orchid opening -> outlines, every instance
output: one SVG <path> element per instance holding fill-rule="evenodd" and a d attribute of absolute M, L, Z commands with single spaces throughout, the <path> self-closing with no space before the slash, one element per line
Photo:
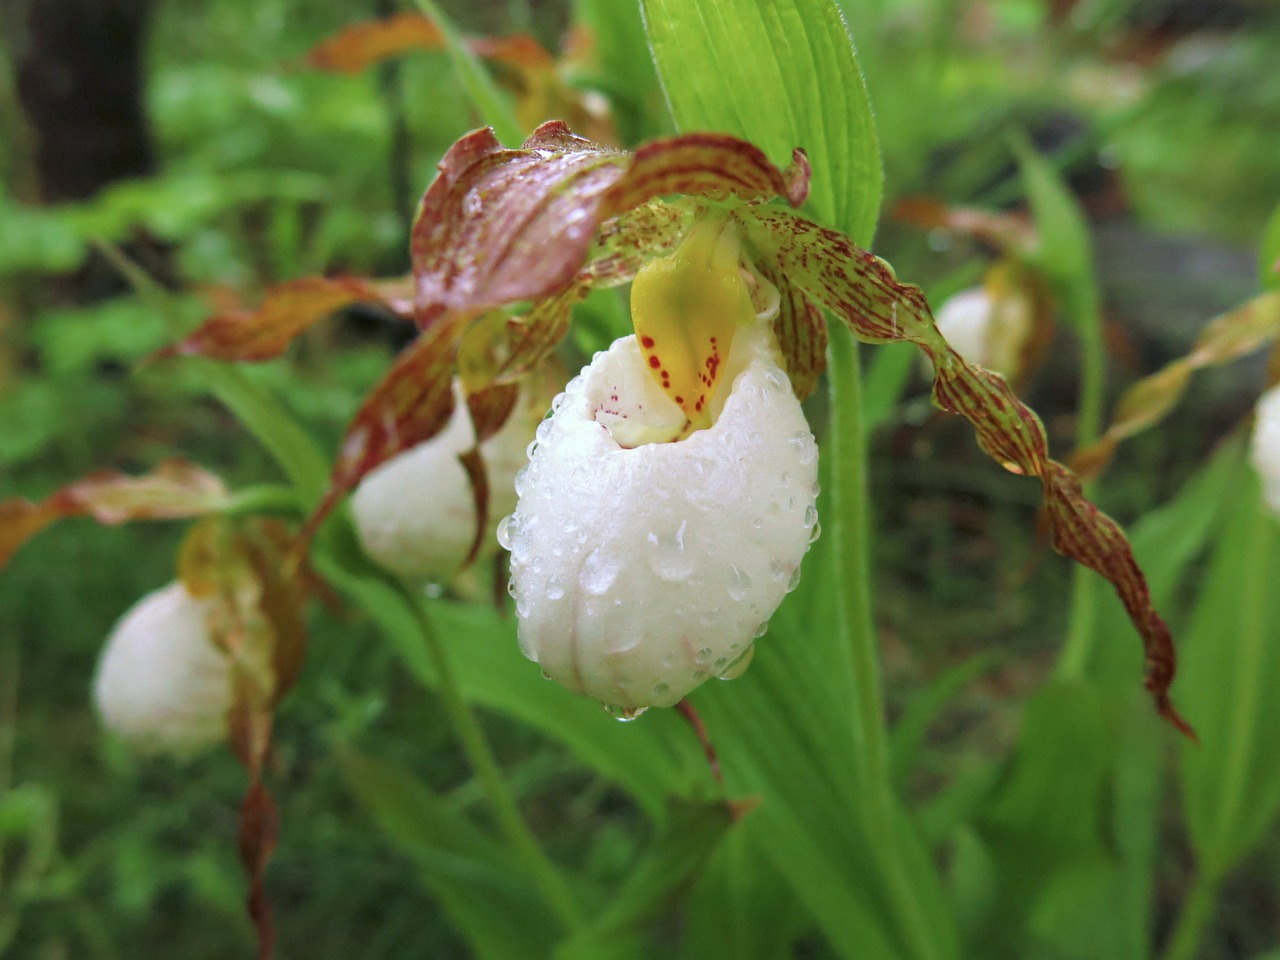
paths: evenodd
<path fill-rule="evenodd" d="M 638 335 L 620 339 L 593 360 L 556 401 L 519 483 L 520 505 L 501 527 L 502 544 L 512 551 L 512 579 L 522 651 L 559 682 L 630 717 L 651 706 L 672 706 L 709 677 L 732 678 L 745 669 L 770 617 L 798 579 L 800 561 L 817 533 L 817 450 L 768 325 L 778 308 L 776 294 L 762 312 L 755 309 L 740 271 L 737 231 L 728 221 L 706 220 L 672 255 L 641 271 L 631 296 Z"/>

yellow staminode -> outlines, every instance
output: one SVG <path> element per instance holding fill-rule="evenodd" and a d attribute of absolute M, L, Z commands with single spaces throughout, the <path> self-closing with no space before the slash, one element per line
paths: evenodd
<path fill-rule="evenodd" d="M 756 313 L 739 268 L 741 241 L 736 224 L 727 218 L 707 218 L 698 223 L 673 254 L 650 261 L 637 274 L 632 285 L 631 304 L 633 324 L 649 371 L 664 392 L 683 410 L 694 430 L 709 426 L 711 403 L 738 324 L 749 322 Z"/>

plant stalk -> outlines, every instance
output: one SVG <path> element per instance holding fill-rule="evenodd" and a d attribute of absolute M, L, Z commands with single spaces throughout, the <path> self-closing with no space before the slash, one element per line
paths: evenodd
<path fill-rule="evenodd" d="M 845 638 L 854 682 L 854 702 L 851 723 L 857 759 L 863 829 L 878 869 L 884 879 L 911 957 L 936 957 L 935 944 L 926 932 L 934 928 L 905 869 L 906 858 L 898 849 L 897 800 L 893 793 L 872 599 L 867 481 L 867 450 L 862 417 L 861 374 L 856 340 L 842 326 L 834 325 L 830 339 L 830 384 L 832 404 L 833 522 L 837 592 L 836 611 L 838 628 Z"/>
<path fill-rule="evenodd" d="M 1198 949 L 1206 927 L 1213 914 L 1221 879 L 1219 874 L 1201 870 L 1195 874 L 1192 886 L 1163 956 L 1163 960 L 1193 960 L 1198 954 Z"/>
<path fill-rule="evenodd" d="M 483 789 L 500 829 L 521 859 L 566 930 L 574 931 L 582 927 L 583 917 L 579 906 L 560 872 L 542 849 L 523 817 L 474 712 L 462 695 L 444 646 L 421 601 L 399 581 L 394 581 L 397 591 L 412 611 L 438 678 L 438 692 L 466 757 Z"/>

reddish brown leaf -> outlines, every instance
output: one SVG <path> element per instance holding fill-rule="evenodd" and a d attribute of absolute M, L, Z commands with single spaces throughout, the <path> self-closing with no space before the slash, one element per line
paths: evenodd
<path fill-rule="evenodd" d="M 290 561 L 293 537 L 288 527 L 277 519 L 260 517 L 212 517 L 194 525 L 185 538 L 179 556 L 179 577 L 190 594 L 217 601 L 209 616 L 210 630 L 219 646 L 226 651 L 241 678 L 244 708 L 250 712 L 269 712 L 293 684 L 301 668 L 306 642 L 304 605 L 310 591 L 309 573 Z"/>
<path fill-rule="evenodd" d="M 484 544 L 489 518 L 490 490 L 487 472 L 483 458 L 478 448 L 475 447 L 457 456 L 467 474 L 473 497 L 473 503 L 475 510 L 475 526 L 473 539 L 461 569 L 467 569 L 477 558 Z"/>
<path fill-rule="evenodd" d="M 656 200 L 604 221 L 601 225 L 586 264 L 576 277 L 579 282 L 594 287 L 616 286 L 632 279 L 644 262 L 651 258 L 672 251 L 692 224 L 692 211 L 687 205 L 666 203 Z"/>
<path fill-rule="evenodd" d="M 1025 254 L 1031 251 L 1036 241 L 1035 229 L 1026 214 L 990 211 L 971 207 L 953 207 L 931 197 L 914 196 L 901 199 L 894 206 L 890 214 L 896 219 L 924 229 L 946 229 L 988 243 L 1005 252 Z"/>
<path fill-rule="evenodd" d="M 46 526 L 58 519 L 75 516 L 91 516 L 100 523 L 114 525 L 136 519 L 171 519 L 197 516 L 225 509 L 229 502 L 229 496 L 220 478 L 194 465 L 178 461 L 167 461 L 148 474 L 133 477 L 110 470 L 97 473 L 62 488 L 38 503 L 20 498 L 0 502 L 0 568 L 4 567 L 20 546 Z"/>
<path fill-rule="evenodd" d="M 452 373 L 460 339 L 469 319 L 464 313 L 446 314 L 402 353 L 382 380 L 366 398 L 344 437 L 325 497 L 306 525 L 300 543 L 306 545 L 332 508 L 372 470 L 395 455 L 435 436 L 447 423 L 453 409 Z"/>
<path fill-rule="evenodd" d="M 1176 405 L 1183 395 L 1193 374 L 1204 367 L 1220 365 L 1246 355 L 1276 340 L 1280 333 L 1280 290 L 1259 295 L 1238 308 L 1218 316 L 1209 322 L 1190 353 L 1131 386 L 1120 399 L 1112 422 L 1101 439 L 1074 454 L 1070 463 L 1087 480 L 1100 475 L 1121 442 L 1162 420 Z"/>
<path fill-rule="evenodd" d="M 270 960 L 274 953 L 275 935 L 272 907 L 265 888 L 265 872 L 276 846 L 279 828 L 279 819 L 276 804 L 259 776 L 254 776 L 241 808 L 238 843 L 241 858 L 250 886 L 247 902 L 247 909 L 256 931 L 258 942 L 258 960 Z"/>
<path fill-rule="evenodd" d="M 790 282 L 772 259 L 767 258 L 755 265 L 761 275 L 777 289 L 780 298 L 778 315 L 772 325 L 792 387 L 798 398 L 803 400 L 813 392 L 826 365 L 827 327 L 820 310 L 807 299 L 801 290 Z"/>
<path fill-rule="evenodd" d="M 555 67 L 555 59 L 535 38 L 525 32 L 501 37 L 479 37 L 470 41 L 467 46 L 479 57 L 526 71 L 549 71 Z"/>
<path fill-rule="evenodd" d="M 758 147 L 746 141 L 719 133 L 689 133 L 643 144 L 635 152 L 625 178 L 620 179 L 609 192 L 603 210 L 603 217 L 616 215 L 663 196 L 675 194 L 718 200 L 734 196 L 744 200 L 784 198 L 794 207 L 800 207 L 807 198 L 811 172 L 806 153 L 799 149 L 793 150 L 792 165 L 785 171 L 776 168 Z"/>
<path fill-rule="evenodd" d="M 350 277 L 337 278 L 307 277 L 284 283 L 269 289 L 260 308 L 230 310 L 214 315 L 183 340 L 159 351 L 157 356 L 200 355 L 226 361 L 262 361 L 278 357 L 296 336 L 339 309 L 356 302 L 380 302 L 395 310 L 397 304 L 384 298 L 381 287 L 369 281 Z"/>
<path fill-rule="evenodd" d="M 787 275 L 817 301 L 844 320 L 856 337 L 867 342 L 909 341 L 917 344 L 934 364 L 933 400 L 941 409 L 961 415 L 973 424 L 980 447 L 1010 471 L 1040 478 L 1056 550 L 1109 579 L 1142 638 L 1146 657 L 1146 684 L 1161 715 L 1188 736 L 1195 736 L 1172 704 L 1168 692 L 1175 670 L 1175 654 L 1170 630 L 1153 607 L 1146 580 L 1121 529 L 1083 496 L 1078 479 L 1066 468 L 1048 457 L 1046 433 L 1038 417 L 1018 400 L 1001 376 L 969 365 L 944 341 L 920 289 L 899 282 L 887 264 L 853 244 L 848 238 L 781 209 L 760 210 L 753 235 L 759 247 L 773 249 Z"/>
<path fill-rule="evenodd" d="M 750 143 L 720 134 L 689 134 L 648 143 L 631 156 L 577 137 L 560 121 L 541 125 L 520 149 L 505 149 L 487 128 L 467 135 L 452 146 L 440 163 L 438 176 L 424 196 L 410 243 L 422 326 L 430 326 L 444 311 L 478 312 L 523 300 L 539 300 L 564 291 L 583 268 L 600 223 L 671 192 L 721 199 L 733 194 L 744 200 L 765 200 L 779 195 L 798 205 L 807 193 L 808 167 L 800 152 L 790 172 L 779 171 Z"/>
<path fill-rule="evenodd" d="M 226 652 L 232 669 L 233 701 L 229 716 L 229 738 L 232 751 L 249 773 L 249 787 L 241 809 L 238 844 L 249 885 L 247 908 L 257 933 L 260 960 L 272 957 L 275 937 L 271 906 L 265 890 L 265 871 L 276 845 L 278 830 L 277 807 L 262 781 L 271 748 L 274 706 L 297 678 L 305 648 L 304 606 L 309 582 L 306 574 L 288 558 L 293 543 L 288 529 L 278 520 L 258 517 L 210 518 L 194 526 L 184 542 L 179 559 L 179 574 L 189 593 L 214 600 L 208 619 L 212 639 Z"/>
<path fill-rule="evenodd" d="M 378 62 L 415 50 L 440 50 L 443 42 L 442 34 L 432 21 L 418 14 L 402 13 L 383 19 L 356 23 L 345 27 L 313 48 L 306 58 L 309 65 L 319 69 L 344 73 L 357 73 Z"/>

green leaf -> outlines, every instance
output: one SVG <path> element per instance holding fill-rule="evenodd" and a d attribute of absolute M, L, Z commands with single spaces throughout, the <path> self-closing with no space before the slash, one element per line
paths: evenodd
<path fill-rule="evenodd" d="M 326 488 L 329 472 L 328 462 L 311 436 L 289 413 L 280 401 L 265 388 L 255 383 L 238 367 L 202 358 L 192 358 L 189 362 L 202 378 L 209 389 L 236 417 L 272 456 L 307 504 L 317 503 Z M 165 289 L 114 245 L 100 241 L 96 244 L 100 251 L 128 281 L 146 305 L 157 314 L 168 318 L 175 334 L 181 333 L 182 304 L 179 298 Z"/>
<path fill-rule="evenodd" d="M 945 707 L 972 681 L 994 667 L 1001 657 L 994 650 L 973 657 L 948 669 L 932 680 L 926 688 L 914 695 L 893 727 L 890 739 L 891 759 L 894 781 L 903 787 L 925 745 L 929 727 Z"/>
<path fill-rule="evenodd" d="M 1260 285 L 1265 290 L 1273 290 L 1280 289 L 1280 205 L 1277 206 L 1264 232 L 1259 254 L 1259 265 Z"/>
<path fill-rule="evenodd" d="M 508 101 L 480 62 L 462 40 L 451 20 L 444 15 L 435 0 L 414 0 L 422 13 L 435 23 L 443 35 L 447 54 L 458 78 L 484 123 L 492 127 L 499 140 L 511 147 L 517 146 L 523 139 L 526 131 L 522 130 Z"/>
<path fill-rule="evenodd" d="M 793 955 L 793 944 L 809 921 L 787 884 L 751 842 L 746 830 L 739 824 L 730 829 L 714 852 L 687 900 L 681 956 L 685 960 L 705 960 L 710 957 L 731 957 L 735 960 L 775 960 Z"/>
<path fill-rule="evenodd" d="M 808 617 L 812 609 L 824 610 L 817 567 L 809 565 L 805 576 L 815 582 L 810 588 L 803 581 L 772 620 L 769 635 L 760 641 L 753 666 L 737 681 L 700 687 L 692 697 L 717 748 L 731 796 L 759 796 L 760 804 L 743 823 L 752 843 L 791 886 L 839 955 L 850 958 L 953 957 L 955 949 L 950 906 L 946 903 L 927 852 L 904 817 L 894 819 L 886 844 L 898 853 L 914 911 L 908 914 L 890 900 L 889 878 L 872 855 L 869 837 L 858 815 L 864 786 L 849 774 L 858 767 L 856 744 L 847 718 L 849 667 L 828 611 L 825 617 Z"/>
<path fill-rule="evenodd" d="M 1190 627 L 1184 638 L 1180 694 L 1202 740 L 1199 746 L 1188 745 L 1182 755 L 1182 786 L 1189 831 L 1205 875 L 1219 878 L 1258 843 L 1280 808 L 1280 753 L 1275 750 L 1269 733 L 1280 726 L 1280 593 L 1274 588 L 1280 575 L 1280 526 L 1260 500 L 1260 483 L 1252 470 L 1246 470 L 1235 497 L 1223 496 L 1232 505 L 1203 584 Z"/>
<path fill-rule="evenodd" d="M 715 3 L 692 3 L 687 0 L 642 0 L 649 38 L 663 87 L 678 129 L 689 131 L 703 129 L 730 133 L 754 141 L 776 162 L 785 162 L 794 146 L 807 150 L 814 171 L 809 205 L 822 221 L 850 232 L 865 247 L 874 234 L 882 191 L 882 170 L 871 107 L 850 36 L 837 6 L 830 0 L 721 0 Z"/>
<path fill-rule="evenodd" d="M 608 94 L 614 106 L 615 119 L 624 146 L 667 131 L 662 129 L 668 122 L 660 108 L 660 95 L 657 75 L 649 48 L 639 4 L 633 0 L 578 0 L 577 13 L 594 38 L 600 74 L 589 78 L 592 84 L 601 86 Z"/>
<path fill-rule="evenodd" d="M 1117 884 L 1115 862 L 1106 842 L 1103 816 L 1108 776 L 1116 747 L 1099 688 L 1088 682 L 1057 682 L 1041 690 L 1027 704 L 1016 754 L 974 821 L 990 862 L 988 908 L 968 918 L 967 938 L 975 955 L 1036 956 L 1031 945 L 1051 943 L 1056 949 L 1048 955 L 1079 958 L 1116 955 L 1109 947 L 1116 935 L 1108 924 L 1095 921 L 1090 928 L 1088 945 L 1080 941 L 1079 903 L 1105 903 Z"/>
<path fill-rule="evenodd" d="M 609 905 L 587 931 L 565 944 L 557 955 L 562 959 L 594 960 L 606 953 L 611 946 L 640 931 L 644 924 L 660 915 L 695 878 L 733 823 L 731 812 L 725 802 L 705 803 L 678 801 L 673 803 L 663 828 L 621 888 L 611 895 Z"/>
<path fill-rule="evenodd" d="M 1105 383 L 1105 349 L 1090 235 L 1083 212 L 1057 171 L 1024 142 L 1015 141 L 1015 149 L 1039 236 L 1036 264 L 1048 278 L 1062 304 L 1062 311 L 1081 341 L 1081 379 L 1076 440 L 1078 447 L 1091 443 L 1101 434 Z M 1095 581 L 1080 573 L 1076 573 L 1077 596 L 1072 618 L 1083 616 L 1086 622 L 1073 625 L 1073 630 L 1088 631 L 1098 592 Z"/>
<path fill-rule="evenodd" d="M 517 861 L 495 840 L 409 774 L 386 764 L 364 756 L 347 746 L 340 746 L 336 754 L 350 789 L 394 846 L 417 864 L 426 883 L 481 959 L 493 960 L 545 960 L 559 938 L 554 912 L 540 899 L 533 881 L 522 874 Z"/>
<path fill-rule="evenodd" d="M 1119 731 L 1108 791 L 1109 838 L 1118 860 L 1117 886 L 1111 898 L 1115 957 L 1127 960 L 1145 960 L 1151 953 L 1154 867 L 1159 846 L 1159 824 L 1150 814 L 1159 802 L 1163 769 L 1161 745 L 1165 736 L 1143 695 L 1133 687 L 1132 678 L 1142 665 L 1140 652 L 1128 644 L 1110 642 L 1099 644 L 1087 672 L 1103 688 L 1111 724 Z M 1242 468 L 1240 443 L 1228 443 L 1185 485 L 1174 500 L 1147 514 L 1132 528 L 1133 550 L 1146 571 L 1153 598 L 1158 605 L 1167 606 L 1190 569 L 1220 527 Z M 1108 596 L 1099 606 L 1094 628 L 1100 638 L 1119 636 L 1126 630 L 1127 615 L 1118 600 Z"/>
<path fill-rule="evenodd" d="M 1045 273 L 1064 302 L 1068 319 L 1077 328 L 1089 309 L 1096 313 L 1097 292 L 1094 278 L 1092 244 L 1083 213 L 1058 172 L 1024 140 L 1016 140 L 1014 146 L 1039 237 L 1035 260 L 1038 267 Z"/>

